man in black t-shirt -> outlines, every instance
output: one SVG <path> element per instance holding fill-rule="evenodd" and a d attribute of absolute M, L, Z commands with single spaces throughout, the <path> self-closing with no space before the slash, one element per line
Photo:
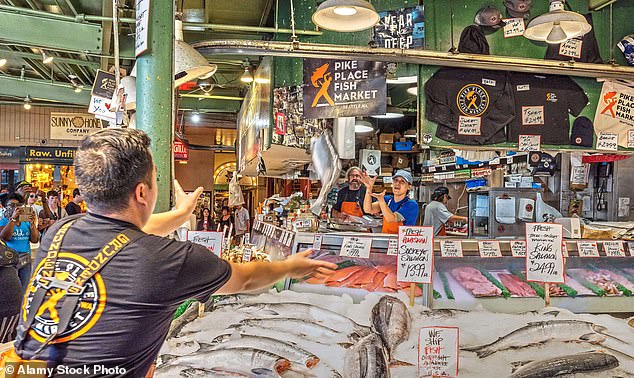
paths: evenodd
<path fill-rule="evenodd" d="M 510 77 L 517 117 L 508 125 L 508 141 L 518 143 L 519 135 L 541 135 L 541 144 L 568 145 L 570 141 L 569 137 L 570 127 L 569 113 L 575 116 L 579 115 L 588 102 L 588 98 L 584 92 L 569 76 L 537 75 L 518 73 L 511 73 Z"/>
<path fill-rule="evenodd" d="M 175 308 L 188 298 L 205 301 L 213 294 L 230 294 L 269 286 L 285 277 L 322 276 L 330 273 L 336 265 L 306 258 L 311 251 L 306 251 L 279 262 L 236 265 L 225 261 L 201 245 L 171 240 L 163 237 L 188 220 L 203 189 L 199 187 L 192 195 L 186 195 L 175 181 L 176 209 L 166 213 L 152 215 L 157 197 L 156 172 L 149 149 L 150 140 L 144 132 L 130 129 L 105 129 L 83 139 L 75 157 L 75 176 L 90 210 L 87 215 L 68 217 L 53 225 L 43 240 L 37 255 L 34 277 L 28 290 L 15 345 L 15 354 L 23 359 L 45 360 L 58 376 L 72 368 L 83 368 L 82 376 L 143 377 L 149 370 L 167 334 Z M 59 283 L 84 282 L 69 323 L 55 334 L 55 330 L 65 316 L 64 304 L 72 298 L 57 286 L 46 290 L 47 274 L 52 269 Z M 39 353 L 35 353 L 51 335 L 53 339 Z M 51 264 L 51 252 L 59 251 L 56 261 Z M 34 315 L 32 323 L 25 325 L 25 320 Z M 43 299 L 37 296 L 42 292 L 46 293 Z"/>
<path fill-rule="evenodd" d="M 83 201 L 80 191 L 77 187 L 73 191 L 73 197 L 71 201 L 67 204 L 65 208 L 68 215 L 73 215 L 82 213 L 81 204 Z"/>
<path fill-rule="evenodd" d="M 332 211 L 332 216 L 339 219 L 345 219 L 349 215 L 358 217 L 362 217 L 364 214 L 362 205 L 366 190 L 364 185 L 360 181 L 362 173 L 360 167 L 353 166 L 346 171 L 347 186 L 341 188 L 337 195 L 337 199 Z"/>

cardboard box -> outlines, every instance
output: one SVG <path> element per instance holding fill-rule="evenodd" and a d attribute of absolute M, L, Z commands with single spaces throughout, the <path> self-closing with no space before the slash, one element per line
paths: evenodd
<path fill-rule="evenodd" d="M 381 172 L 384 174 L 390 175 L 394 172 L 394 168 L 391 166 L 382 166 L 381 168 Z"/>
<path fill-rule="evenodd" d="M 409 165 L 409 160 L 406 156 L 402 155 L 397 155 L 392 158 L 392 166 L 399 169 L 408 167 Z"/>
<path fill-rule="evenodd" d="M 397 134 L 391 133 L 381 133 L 379 136 L 379 143 L 384 144 L 392 144 L 397 137 Z"/>
<path fill-rule="evenodd" d="M 392 144 L 388 144 L 383 143 L 379 144 L 379 150 L 383 152 L 391 152 L 392 150 Z"/>

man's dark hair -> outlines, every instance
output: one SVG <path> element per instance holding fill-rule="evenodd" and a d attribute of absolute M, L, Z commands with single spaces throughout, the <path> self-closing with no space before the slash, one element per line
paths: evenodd
<path fill-rule="evenodd" d="M 12 192 L 14 193 L 11 193 L 5 198 L 4 205 L 6 207 L 10 200 L 17 200 L 21 205 L 25 203 L 25 201 L 24 197 L 20 194 L 16 192 Z"/>
<path fill-rule="evenodd" d="M 81 195 L 80 190 L 77 188 L 76 187 L 73 191 L 72 195 L 73 197 L 74 198 L 80 195 Z"/>
<path fill-rule="evenodd" d="M 228 206 L 224 205 L 226 206 L 222 206 L 221 211 L 224 210 L 226 210 L 228 214 L 230 214 L 230 210 L 229 206 Z"/>
<path fill-rule="evenodd" d="M 56 191 L 54 190 L 52 190 L 46 193 L 46 197 L 47 199 L 51 197 L 59 197 L 59 193 Z"/>
<path fill-rule="evenodd" d="M 81 142 L 75 157 L 75 174 L 79 188 L 90 208 L 99 211 L 119 211 L 128 207 L 129 198 L 139 183 L 146 183 L 150 188 L 154 185 L 152 181 L 153 163 L 149 148 L 151 140 L 144 132 L 132 129 L 106 129 L 97 132 L 87 137 Z"/>

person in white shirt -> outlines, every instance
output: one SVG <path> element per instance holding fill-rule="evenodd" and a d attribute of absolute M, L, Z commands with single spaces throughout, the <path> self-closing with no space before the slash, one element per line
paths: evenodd
<path fill-rule="evenodd" d="M 235 205 L 235 210 L 234 220 L 235 224 L 235 230 L 236 238 L 241 236 L 249 232 L 250 228 L 250 218 L 249 211 L 243 207 L 244 203 Z M 235 239 L 239 240 L 238 238 Z"/>

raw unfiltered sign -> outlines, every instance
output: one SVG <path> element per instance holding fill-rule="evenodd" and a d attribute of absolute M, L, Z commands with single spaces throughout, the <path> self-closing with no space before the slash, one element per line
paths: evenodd
<path fill-rule="evenodd" d="M 377 46 L 384 48 L 411 49 L 424 47 L 424 10 L 423 6 L 417 6 L 415 7 L 398 9 L 379 13 L 380 19 L 379 23 L 374 27 L 374 39 Z"/>
<path fill-rule="evenodd" d="M 419 332 L 419 340 L 418 377 L 458 377 L 458 371 L 459 329 L 455 327 L 430 326 L 421 328 Z"/>
<path fill-rule="evenodd" d="M 433 227 L 409 227 L 401 226 L 399 229 L 399 241 L 398 254 L 397 277 L 399 282 L 431 283 L 433 266 Z"/>
<path fill-rule="evenodd" d="M 562 250 L 563 230 L 562 225 L 543 223 L 526 223 L 527 267 L 527 281 L 533 281 L 549 283 L 564 283 L 564 264 Z"/>
<path fill-rule="evenodd" d="M 303 98 L 304 102 L 303 113 L 305 118 L 334 118 L 386 114 L 386 75 L 385 64 L 381 62 L 376 62 L 349 60 L 304 59 L 304 83 Z"/>
<path fill-rule="evenodd" d="M 204 246 L 212 252 L 220 257 L 222 252 L 223 234 L 222 232 L 195 231 L 194 231 L 188 231 L 187 236 L 187 240 L 191 241 Z"/>
<path fill-rule="evenodd" d="M 97 119 L 93 116 L 88 114 L 68 113 L 51 113 L 50 118 L 50 138 L 58 140 L 81 140 L 90 134 L 99 130 L 102 129 L 102 125 L 101 120 Z"/>

